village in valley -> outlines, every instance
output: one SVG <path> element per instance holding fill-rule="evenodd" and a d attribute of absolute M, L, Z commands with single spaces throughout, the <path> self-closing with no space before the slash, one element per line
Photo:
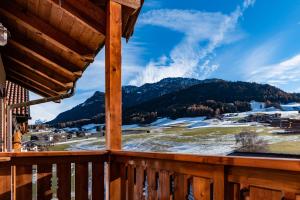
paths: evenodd
<path fill-rule="evenodd" d="M 140 124 L 122 125 L 123 132 L 124 148 L 129 150 L 179 152 L 196 153 L 219 154 L 225 155 L 240 151 L 250 152 L 271 153 L 279 153 L 294 154 L 298 153 L 297 147 L 300 143 L 300 105 L 294 104 L 281 105 L 280 109 L 272 107 L 266 107 L 264 103 L 252 101 L 251 106 L 252 111 L 247 112 L 223 114 L 216 118 L 201 117 L 179 118 L 177 119 L 161 118 L 149 124 L 138 125 Z M 23 151 L 75 150 L 81 150 L 104 149 L 105 139 L 105 128 L 104 124 L 89 124 L 78 127 L 73 127 L 55 128 L 43 123 L 30 126 L 30 134 L 23 136 Z"/>

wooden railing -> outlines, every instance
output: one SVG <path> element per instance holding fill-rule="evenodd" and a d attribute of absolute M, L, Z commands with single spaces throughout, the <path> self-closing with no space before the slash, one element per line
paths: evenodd
<path fill-rule="evenodd" d="M 107 159 L 107 152 L 92 151 L 94 152 L 51 152 L 21 153 L 0 153 L 0 200 L 10 200 L 12 196 L 17 200 L 29 200 L 33 199 L 42 200 L 50 200 L 55 196 L 60 200 L 67 200 L 71 199 L 82 200 L 92 199 L 95 200 L 104 200 L 104 163 Z"/>
<path fill-rule="evenodd" d="M 117 188 L 110 189 L 110 199 L 139 200 L 184 200 L 188 199 L 203 200 L 300 200 L 300 160 L 234 157 L 205 156 L 159 153 L 150 153 L 115 151 L 93 151 L 91 152 L 52 152 L 30 153 L 0 153 L 0 200 L 29 200 L 33 199 L 42 200 L 50 200 L 53 196 L 60 200 L 74 199 L 79 200 L 103 200 L 105 196 L 104 185 L 104 162 L 108 163 L 110 167 L 109 181 L 117 180 L 120 184 L 110 184 Z"/>
<path fill-rule="evenodd" d="M 174 154 L 124 152 L 113 151 L 110 156 L 111 164 L 115 168 L 119 168 L 119 174 L 121 181 L 121 189 L 120 193 L 121 199 L 133 200 L 142 200 L 146 199 L 153 200 L 171 200 L 169 199 L 180 200 L 190 199 L 199 200 L 222 200 L 226 199 L 233 200 L 300 200 L 300 160 L 275 159 L 259 158 L 232 157 L 202 156 Z"/>

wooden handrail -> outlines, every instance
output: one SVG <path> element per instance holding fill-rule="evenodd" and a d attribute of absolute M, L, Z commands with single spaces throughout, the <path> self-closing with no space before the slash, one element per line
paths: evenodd
<path fill-rule="evenodd" d="M 19 198 L 32 196 L 32 170 L 36 165 L 37 173 L 38 198 L 44 199 L 48 194 L 52 194 L 51 187 L 52 168 L 55 163 L 58 180 L 58 194 L 60 199 L 69 199 L 71 194 L 71 162 L 75 167 L 75 195 L 82 199 L 87 199 L 88 191 L 89 170 L 92 170 L 92 196 L 96 199 L 104 199 L 104 168 L 105 162 L 109 162 L 113 171 L 108 176 L 112 180 L 120 180 L 119 191 L 115 190 L 115 194 L 119 194 L 120 200 L 123 194 L 130 199 L 169 199 L 173 196 L 175 200 L 185 199 L 191 193 L 201 199 L 208 199 L 223 200 L 227 198 L 232 199 L 241 199 L 236 197 L 250 197 L 250 199 L 269 199 L 275 195 L 274 199 L 280 199 L 285 198 L 294 200 L 300 197 L 300 160 L 294 159 L 266 158 L 223 156 L 213 156 L 167 153 L 116 151 L 105 151 L 48 152 L 0 153 L 1 170 L 0 183 L 4 186 L 1 190 L 0 199 L 9 199 L 5 197 L 10 195 L 11 176 L 16 179 L 16 186 L 14 190 Z M 148 190 L 148 197 L 145 196 L 144 190 Z M 92 169 L 88 169 L 91 163 Z"/>
<path fill-rule="evenodd" d="M 112 166 L 118 168 L 121 181 L 120 189 L 128 199 L 160 199 L 167 200 L 172 197 L 176 200 L 186 199 L 190 194 L 196 199 L 210 199 L 219 200 L 232 199 L 236 200 L 247 199 L 267 200 L 276 199 L 289 199 L 293 200 L 300 199 L 300 160 L 294 159 L 266 158 L 223 156 L 213 156 L 167 153 L 115 151 L 110 151 L 110 161 Z M 147 190 L 149 196 L 146 198 L 143 191 Z M 120 194 L 118 199 L 122 199 Z"/>
<path fill-rule="evenodd" d="M 48 151 L 42 152 L 17 152 L 5 153 L 7 152 L 0 153 L 0 157 L 42 157 L 61 156 L 92 156 L 101 155 L 105 155 L 109 152 L 104 150 L 102 151 L 52 151 L 46 152 Z"/>
<path fill-rule="evenodd" d="M 219 156 L 197 155 L 189 154 L 167 153 L 145 152 L 118 151 L 114 150 L 109 152 L 113 156 L 120 156 L 136 158 L 143 158 L 161 160 L 177 161 L 197 163 L 206 164 L 218 165 L 231 166 L 250 167 L 271 169 L 284 170 L 296 171 L 300 171 L 300 159 L 273 158 L 257 157 L 251 157 L 229 156 Z"/>

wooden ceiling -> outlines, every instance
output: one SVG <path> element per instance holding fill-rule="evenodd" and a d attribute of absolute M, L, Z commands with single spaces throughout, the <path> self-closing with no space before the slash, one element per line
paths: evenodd
<path fill-rule="evenodd" d="M 0 50 L 8 80 L 12 81 L 42 96 L 47 97 L 54 96 L 68 92 L 82 75 L 87 66 L 93 61 L 96 55 L 104 45 L 105 41 L 106 23 L 106 4 L 107 0 L 1 0 L 0 9 L 0 22 L 9 30 L 10 36 L 7 45 Z M 123 36 L 128 40 L 132 34 L 143 0 L 114 0 L 122 5 L 122 16 Z"/>

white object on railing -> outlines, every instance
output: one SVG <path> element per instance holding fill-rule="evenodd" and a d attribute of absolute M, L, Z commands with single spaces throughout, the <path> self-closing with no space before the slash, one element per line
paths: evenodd
<path fill-rule="evenodd" d="M 0 46 L 5 46 L 7 44 L 8 36 L 8 31 L 0 22 Z"/>

